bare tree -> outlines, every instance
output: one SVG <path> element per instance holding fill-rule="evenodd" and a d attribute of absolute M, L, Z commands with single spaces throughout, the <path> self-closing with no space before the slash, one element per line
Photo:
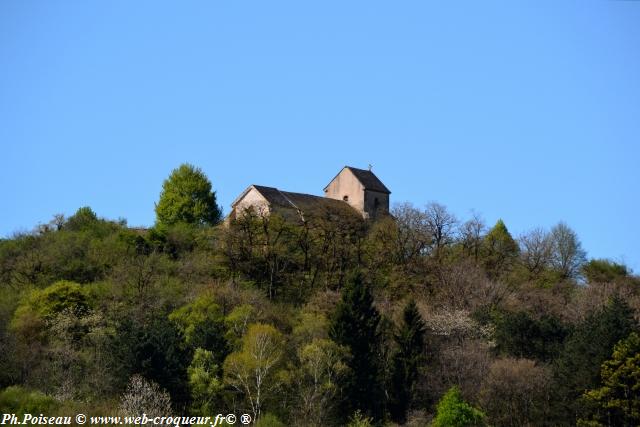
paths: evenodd
<path fill-rule="evenodd" d="M 475 309 L 482 306 L 496 304 L 503 300 L 510 292 L 501 282 L 490 280 L 481 268 L 468 258 L 454 262 L 441 263 L 433 268 L 433 281 L 430 296 L 433 304 L 458 309 Z"/>
<path fill-rule="evenodd" d="M 59 213 L 54 215 L 53 219 L 48 223 L 55 227 L 55 231 L 59 231 L 63 228 L 66 221 L 64 214 Z"/>
<path fill-rule="evenodd" d="M 433 248 L 434 252 L 437 256 L 442 248 L 446 247 L 454 241 L 456 225 L 458 224 L 458 220 L 453 214 L 448 211 L 446 207 L 435 202 L 430 202 L 425 208 L 426 223 L 432 235 Z"/>
<path fill-rule="evenodd" d="M 480 252 L 482 245 L 483 235 L 486 230 L 486 225 L 481 216 L 477 212 L 472 212 L 472 218 L 466 221 L 460 228 L 461 239 L 464 250 L 467 255 L 472 257 L 477 262 L 479 258 Z"/>
<path fill-rule="evenodd" d="M 550 234 L 541 228 L 536 228 L 520 236 L 518 240 L 521 252 L 520 253 L 522 262 L 524 266 L 532 276 L 538 276 L 542 271 L 550 266 L 552 260 L 553 248 L 553 243 Z"/>
<path fill-rule="evenodd" d="M 392 213 L 396 221 L 397 228 L 396 245 L 396 258 L 401 263 L 408 263 L 426 252 L 431 244 L 432 240 L 432 236 L 426 213 L 416 208 L 411 203 L 402 203 L 394 206 Z"/>
<path fill-rule="evenodd" d="M 552 379 L 550 369 L 531 360 L 507 358 L 494 361 L 490 367 L 488 374 L 483 379 L 480 394 L 482 405 L 487 411 L 493 423 L 498 426 L 512 427 L 541 425 L 548 419 L 551 393 L 551 387 Z"/>

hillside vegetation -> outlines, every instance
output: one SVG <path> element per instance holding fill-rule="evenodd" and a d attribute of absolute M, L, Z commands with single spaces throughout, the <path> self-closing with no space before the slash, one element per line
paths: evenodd
<path fill-rule="evenodd" d="M 548 230 L 537 228 L 515 237 L 501 220 L 489 228 L 479 216 L 463 221 L 437 202 L 420 209 L 409 204 L 395 205 L 390 215 L 371 222 L 328 210 L 305 213 L 304 221 L 249 211 L 228 225 L 220 224 L 220 211 L 207 178 L 195 167 L 183 164 L 166 182 L 157 207 L 158 221 L 152 229 L 131 229 L 125 222 L 101 219 L 87 206 L 68 218 L 58 215 L 49 223 L 0 241 L 0 410 L 10 413 L 89 414 L 249 414 L 262 426 L 290 425 L 535 426 L 640 425 L 640 356 L 639 351 L 640 279 L 622 265 L 608 260 L 588 259 L 575 232 L 563 222 Z"/>

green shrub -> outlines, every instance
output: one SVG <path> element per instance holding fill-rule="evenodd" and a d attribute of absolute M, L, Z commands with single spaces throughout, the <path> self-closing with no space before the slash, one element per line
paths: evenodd
<path fill-rule="evenodd" d="M 436 416 L 432 425 L 434 427 L 459 427 L 486 426 L 486 417 L 483 412 L 464 401 L 461 396 L 459 389 L 456 387 L 451 387 L 444 395 L 438 404 Z"/>
<path fill-rule="evenodd" d="M 258 420 L 256 424 L 256 427 L 283 427 L 286 425 L 280 421 L 276 416 L 270 413 L 265 413 L 265 414 L 261 416 Z"/>
<path fill-rule="evenodd" d="M 51 413 L 60 407 L 61 403 L 55 399 L 38 391 L 32 391 L 20 386 L 10 386 L 0 392 L 0 412 L 7 413 L 21 414 L 30 413 Z"/>

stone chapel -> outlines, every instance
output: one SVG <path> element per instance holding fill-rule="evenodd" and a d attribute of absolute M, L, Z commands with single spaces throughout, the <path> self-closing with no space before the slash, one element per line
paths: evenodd
<path fill-rule="evenodd" d="M 237 218 L 243 211 L 251 208 L 260 215 L 267 215 L 275 211 L 283 213 L 295 212 L 304 219 L 304 213 L 313 209 L 322 208 L 342 208 L 348 207 L 365 219 L 374 219 L 389 212 L 389 201 L 390 191 L 372 171 L 345 166 L 329 183 L 324 189 L 324 197 L 309 194 L 289 192 L 272 187 L 257 185 L 251 185 L 238 196 L 232 204 L 229 219 Z"/>

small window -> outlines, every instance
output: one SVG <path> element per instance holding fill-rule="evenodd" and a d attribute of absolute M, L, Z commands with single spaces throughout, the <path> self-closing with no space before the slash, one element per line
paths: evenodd
<path fill-rule="evenodd" d="M 375 198 L 374 201 L 374 207 L 377 208 L 378 208 L 380 203 L 379 202 L 378 198 Z"/>
<path fill-rule="evenodd" d="M 343 201 L 348 202 L 349 198 L 348 195 L 344 195 L 346 196 L 343 196 Z"/>

